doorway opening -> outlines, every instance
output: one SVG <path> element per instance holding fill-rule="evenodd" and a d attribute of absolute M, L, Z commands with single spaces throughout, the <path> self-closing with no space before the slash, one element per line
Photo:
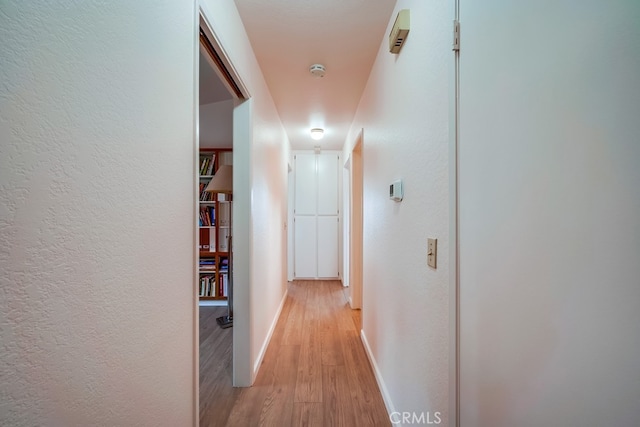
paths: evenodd
<path fill-rule="evenodd" d="M 196 309 L 194 328 L 196 348 L 195 374 L 197 413 L 206 414 L 209 403 L 219 398 L 222 389 L 232 392 L 234 387 L 251 386 L 250 347 L 248 301 L 249 279 L 244 272 L 249 271 L 248 200 L 250 117 L 250 95 L 220 43 L 202 8 L 200 8 L 196 71 L 195 81 L 197 86 L 196 117 L 196 134 L 198 138 L 194 154 L 196 169 L 196 217 L 194 222 L 197 245 L 194 260 L 197 281 L 194 285 Z M 203 192 L 223 165 L 232 166 L 232 190 L 227 194 Z M 229 295 L 234 292 L 233 315 L 236 321 L 231 328 L 220 328 L 215 319 L 230 314 Z"/>

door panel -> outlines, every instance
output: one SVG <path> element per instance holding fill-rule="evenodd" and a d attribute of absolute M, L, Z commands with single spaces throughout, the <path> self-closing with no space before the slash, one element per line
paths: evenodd
<path fill-rule="evenodd" d="M 318 277 L 323 278 L 333 278 L 338 277 L 338 260 L 339 256 L 338 251 L 338 218 L 335 216 L 317 216 L 318 244 Z"/>
<path fill-rule="evenodd" d="M 296 216 L 294 223 L 294 236 L 295 246 L 294 261 L 295 269 L 294 273 L 296 277 L 303 278 L 315 278 L 317 274 L 317 266 L 316 262 L 317 256 L 317 237 L 316 216 Z"/>
<path fill-rule="evenodd" d="M 297 154 L 295 158 L 295 212 L 296 215 L 316 215 L 317 191 L 317 184 L 316 163 L 315 154 Z"/>
<path fill-rule="evenodd" d="M 338 191 L 339 163 L 337 154 L 321 154 L 317 156 L 318 166 L 318 215 L 338 215 Z"/>

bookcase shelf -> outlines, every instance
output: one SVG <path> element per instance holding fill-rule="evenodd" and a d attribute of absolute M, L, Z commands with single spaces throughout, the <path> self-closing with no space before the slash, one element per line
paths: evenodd
<path fill-rule="evenodd" d="M 199 266 L 199 280 L 195 287 L 200 300 L 211 300 L 226 301 L 228 293 L 228 269 L 229 255 L 228 251 L 229 219 L 231 197 L 225 194 L 205 193 L 204 190 L 220 166 L 225 164 L 232 165 L 232 149 L 201 149 L 200 153 L 199 184 Z"/>

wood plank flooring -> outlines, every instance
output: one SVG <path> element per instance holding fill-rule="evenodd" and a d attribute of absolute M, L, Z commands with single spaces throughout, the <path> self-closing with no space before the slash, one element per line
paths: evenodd
<path fill-rule="evenodd" d="M 232 388 L 231 383 L 231 329 L 222 330 L 216 326 L 215 318 L 226 313 L 226 309 L 217 307 L 200 307 L 200 425 L 242 427 L 265 426 L 293 427 L 304 426 L 345 426 L 387 426 L 391 425 L 380 393 L 359 336 L 360 326 L 360 312 L 351 310 L 348 306 L 342 286 L 339 281 L 296 281 L 289 284 L 289 294 L 254 385 L 249 388 Z"/>

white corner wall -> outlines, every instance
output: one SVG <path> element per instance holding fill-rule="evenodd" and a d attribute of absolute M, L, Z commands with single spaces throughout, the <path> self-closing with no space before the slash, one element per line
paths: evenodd
<path fill-rule="evenodd" d="M 0 267 L 0 425 L 194 425 L 195 421 L 195 362 L 194 222 L 195 214 L 194 69 L 196 45 L 194 2 L 164 2 L 146 1 L 107 3 L 95 1 L 26 2 L 7 0 L 0 5 Z"/>
<path fill-rule="evenodd" d="M 449 219 L 448 167 L 449 135 L 448 112 L 449 94 L 448 59 L 451 54 L 451 16 L 447 2 L 427 2 L 419 0 L 399 0 L 389 22 L 388 33 L 398 10 L 408 8 L 411 12 L 411 31 L 399 55 L 389 54 L 387 37 L 383 40 L 345 146 L 345 160 L 349 155 L 359 132 L 363 127 L 364 199 L 364 249 L 363 330 L 377 368 L 387 406 L 390 411 L 429 413 L 432 421 L 438 411 L 443 424 L 448 424 L 448 340 L 449 335 L 448 298 L 448 252 Z M 426 265 L 427 241 L 429 237 L 438 238 L 438 269 L 432 269 Z M 392 202 L 388 196 L 389 183 L 398 178 L 403 179 L 404 199 L 401 203 Z"/>
<path fill-rule="evenodd" d="M 234 193 L 234 278 L 234 360 L 242 365 L 240 371 L 235 367 L 235 385 L 248 386 L 253 382 L 286 291 L 286 275 L 287 239 L 285 225 L 287 221 L 287 164 L 290 154 L 289 142 L 234 3 L 230 1 L 203 0 L 202 8 L 214 32 L 250 94 L 251 98 L 242 105 L 243 115 L 250 123 L 247 133 L 240 141 L 234 137 L 234 179 L 238 178 L 238 185 L 242 185 L 241 192 Z M 246 215 L 239 222 L 236 215 Z M 236 229 L 243 224 L 243 230 Z"/>
<path fill-rule="evenodd" d="M 640 426 L 640 167 L 640 3 L 632 0 L 613 0 L 605 2 L 487 0 L 481 3 L 461 0 L 461 75 L 460 204 L 461 426 Z"/>

